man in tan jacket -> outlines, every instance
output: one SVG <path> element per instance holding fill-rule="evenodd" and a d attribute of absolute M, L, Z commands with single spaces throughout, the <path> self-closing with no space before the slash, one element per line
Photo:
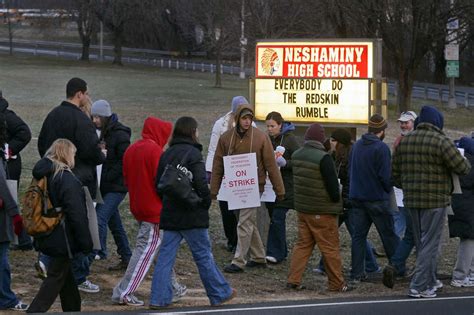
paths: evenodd
<path fill-rule="evenodd" d="M 281 175 L 275 161 L 273 148 L 270 140 L 267 134 L 252 126 L 254 116 L 253 111 L 248 105 L 242 105 L 237 110 L 235 117 L 235 127 L 227 131 L 219 138 L 213 162 L 211 182 L 211 198 L 215 200 L 221 184 L 224 171 L 223 156 L 234 155 L 256 152 L 258 179 L 260 194 L 264 189 L 265 181 L 267 172 L 278 199 L 283 199 L 285 192 Z M 266 267 L 265 251 L 257 226 L 257 212 L 258 208 L 246 208 L 235 211 L 238 218 L 238 224 L 237 228 L 238 240 L 234 258 L 231 264 L 225 267 L 224 272 L 233 273 L 243 272 L 244 266 L 249 267 Z M 250 259 L 247 263 L 245 258 L 248 252 L 250 253 Z"/>

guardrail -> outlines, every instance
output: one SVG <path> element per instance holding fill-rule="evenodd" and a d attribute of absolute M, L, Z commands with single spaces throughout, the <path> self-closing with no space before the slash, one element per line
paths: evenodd
<path fill-rule="evenodd" d="M 122 61 L 125 63 L 146 65 L 163 68 L 190 71 L 206 72 L 215 73 L 216 69 L 215 63 L 211 62 L 201 62 L 188 59 L 177 59 L 179 52 L 147 49 L 141 49 L 122 47 Z M 82 45 L 78 43 L 27 40 L 15 39 L 13 52 L 17 53 L 30 54 L 37 56 L 50 56 L 73 60 L 81 58 Z M 449 97 L 449 90 L 446 85 L 433 84 L 429 83 L 415 82 L 413 87 L 412 98 L 429 100 L 438 102 L 440 106 L 447 102 Z M 467 107 L 474 106 L 474 88 L 461 86 L 457 86 L 455 92 L 456 104 Z M 241 66 L 229 64 L 221 64 L 221 74 L 239 75 Z M 104 61 L 113 61 L 113 46 L 103 46 L 104 57 Z M 99 60 L 99 45 L 91 45 L 90 50 L 90 60 Z M 388 93 L 396 96 L 398 92 L 398 86 L 397 81 L 388 81 Z M 9 44 L 8 39 L 0 38 L 0 51 L 9 51 Z M 254 68 L 246 68 L 245 72 L 247 76 L 254 76 Z M 188 56 L 202 56 L 206 54 L 200 51 L 195 53 L 189 53 Z"/>

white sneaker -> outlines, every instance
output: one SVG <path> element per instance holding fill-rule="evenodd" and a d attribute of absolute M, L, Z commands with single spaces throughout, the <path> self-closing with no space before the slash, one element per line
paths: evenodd
<path fill-rule="evenodd" d="M 443 283 L 439 280 L 437 279 L 435 284 L 433 288 L 433 289 L 436 293 L 437 290 L 441 290 L 443 287 Z"/>
<path fill-rule="evenodd" d="M 457 280 L 453 279 L 450 284 L 451 286 L 456 287 L 474 287 L 474 282 L 469 279 L 471 278 L 467 277 L 463 280 Z"/>
<path fill-rule="evenodd" d="M 21 301 L 20 300 L 17 304 L 12 307 L 9 308 L 9 310 L 18 311 L 27 311 L 29 307 L 29 305 L 24 303 Z"/>
<path fill-rule="evenodd" d="M 183 297 L 187 294 L 187 287 L 184 285 L 178 285 L 180 286 L 175 289 L 173 289 L 173 296 L 172 303 L 176 303 L 177 302 Z"/>
<path fill-rule="evenodd" d="M 137 307 L 142 306 L 144 305 L 144 301 L 138 299 L 135 295 L 131 294 L 129 295 L 124 297 L 124 298 L 120 304 L 122 305 L 135 306 Z"/>
<path fill-rule="evenodd" d="M 89 293 L 98 293 L 100 290 L 99 286 L 95 284 L 94 284 L 88 280 L 87 280 L 82 283 L 78 285 L 78 289 L 81 291 Z"/>
<path fill-rule="evenodd" d="M 434 289 L 430 289 L 422 291 L 419 291 L 415 289 L 409 289 L 408 296 L 415 298 L 433 298 L 437 296 L 436 294 L 436 290 Z"/>
<path fill-rule="evenodd" d="M 277 263 L 277 259 L 275 257 L 271 256 L 266 256 L 265 258 L 267 261 L 268 262 L 276 264 Z"/>

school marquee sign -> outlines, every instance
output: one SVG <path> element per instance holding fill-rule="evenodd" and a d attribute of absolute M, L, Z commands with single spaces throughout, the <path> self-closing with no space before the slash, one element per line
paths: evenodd
<path fill-rule="evenodd" d="M 288 121 L 297 122 L 314 122 L 338 124 L 368 124 L 370 97 L 370 80 L 374 75 L 374 43 L 369 40 L 356 40 L 344 41 L 340 40 L 282 41 L 258 41 L 256 47 L 255 108 L 256 119 L 264 120 L 267 113 L 274 111 L 280 112 Z"/>

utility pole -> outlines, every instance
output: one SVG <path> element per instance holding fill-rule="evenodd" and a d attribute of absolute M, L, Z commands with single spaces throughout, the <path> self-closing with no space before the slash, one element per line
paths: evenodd
<path fill-rule="evenodd" d="M 102 17 L 101 21 L 100 19 L 100 28 L 99 45 L 99 60 L 102 62 L 104 58 L 103 53 L 103 18 L 105 17 Z M 101 4 L 103 8 L 103 0 L 101 0 Z M 102 7 L 101 9 L 103 9 Z"/>
<path fill-rule="evenodd" d="M 449 89 L 448 108 L 452 109 L 456 108 L 455 85 L 455 78 L 459 76 L 459 54 L 458 35 L 459 21 L 456 17 L 452 17 L 447 24 L 447 30 L 448 36 L 447 41 L 447 45 L 445 45 L 446 72 L 446 74 L 449 79 Z M 454 0 L 450 0 L 450 6 L 452 10 L 454 6 Z"/>
<path fill-rule="evenodd" d="M 245 18 L 245 0 L 242 0 L 241 15 L 241 27 L 240 48 L 241 52 L 240 69 L 240 76 L 239 74 L 240 79 L 245 79 L 244 57 L 244 56 L 246 49 L 247 42 L 247 38 L 245 38 L 244 30 Z"/>

